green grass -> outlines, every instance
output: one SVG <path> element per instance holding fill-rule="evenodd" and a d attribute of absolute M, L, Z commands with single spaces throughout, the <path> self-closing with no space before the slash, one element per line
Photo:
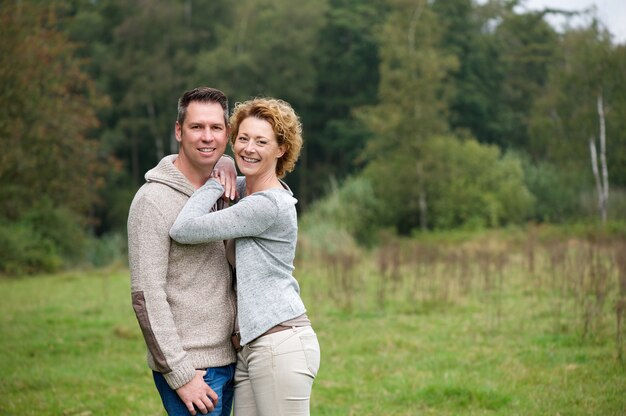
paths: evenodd
<path fill-rule="evenodd" d="M 356 272 L 358 282 L 353 285 L 349 303 L 344 302 L 347 295 L 323 272 L 323 264 L 313 264 L 297 268 L 305 302 L 321 343 L 322 363 L 312 394 L 312 415 L 626 415 L 626 367 L 617 358 L 611 302 L 593 333 L 583 339 L 576 307 L 551 292 L 547 283 L 540 287 L 517 266 L 512 266 L 501 289 L 485 292 L 477 279 L 468 293 L 453 288 L 446 298 L 438 298 L 437 286 L 422 281 L 418 299 L 408 296 L 411 286 L 408 277 L 379 302 L 375 287 L 380 281 L 371 264 Z M 0 336 L 0 415 L 164 415 L 145 360 L 143 341 L 130 304 L 128 271 L 124 269 L 0 280 Z M 558 315 L 554 306 L 557 301 L 563 305 Z M 441 284 L 443 275 L 432 275 Z"/>
<path fill-rule="evenodd" d="M 127 271 L 107 273 L 103 272 L 35 277 L 0 281 L 0 291 L 4 300 L 0 305 L 0 375 L 1 415 L 128 415 L 132 414 L 151 415 L 162 415 L 158 397 L 153 390 L 151 376 L 146 367 L 143 342 L 130 305 L 129 282 Z"/>
<path fill-rule="evenodd" d="M 348 317 L 328 320 L 319 325 L 324 360 L 314 393 L 315 414 L 341 415 L 364 414 L 413 415 L 419 414 L 448 415 L 557 415 L 623 415 L 626 411 L 626 372 L 614 361 L 612 345 L 586 345 L 533 334 L 541 329 L 529 327 L 522 322 L 507 322 L 511 330 L 491 331 L 473 323 L 472 312 L 461 309 L 449 311 L 444 315 L 397 315 L 372 318 Z"/>

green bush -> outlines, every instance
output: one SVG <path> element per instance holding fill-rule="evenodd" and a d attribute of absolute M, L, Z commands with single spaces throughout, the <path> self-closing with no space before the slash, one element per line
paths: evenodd
<path fill-rule="evenodd" d="M 383 216 L 378 219 L 386 226 L 394 226 L 400 233 L 409 234 L 425 222 L 427 229 L 478 228 L 493 227 L 524 222 L 532 211 L 533 197 L 525 185 L 521 163 L 515 155 L 502 155 L 497 147 L 481 144 L 472 139 L 462 140 L 453 136 L 434 136 L 420 143 L 414 154 L 398 151 L 370 164 L 364 174 L 371 180 L 379 200 L 384 202 Z"/>
<path fill-rule="evenodd" d="M 83 224 L 84 219 L 68 209 L 64 207 L 54 207 L 50 201 L 44 200 L 37 204 L 22 217 L 20 222 L 32 227 L 42 240 L 50 241 L 62 257 L 68 261 L 77 261 L 83 258 L 87 241 L 87 236 L 84 229 Z"/>
<path fill-rule="evenodd" d="M 111 233 L 96 238 L 94 237 L 90 238 L 89 243 L 87 247 L 86 260 L 89 264 L 97 267 L 101 267 L 117 263 L 127 263 L 127 242 L 126 235 L 122 233 Z"/>
<path fill-rule="evenodd" d="M 434 228 L 441 229 L 448 229 L 460 226 L 472 228 L 495 227 L 506 224 L 523 222 L 532 208 L 533 198 L 523 182 L 523 172 L 520 161 L 512 154 L 501 155 L 499 147 L 481 144 L 472 139 L 462 140 L 449 136 L 431 138 L 425 143 L 424 152 L 426 159 L 426 191 L 430 201 L 430 214 Z"/>
<path fill-rule="evenodd" d="M 531 162 L 527 157 L 521 157 L 526 185 L 535 198 L 535 202 L 531 219 L 541 222 L 563 223 L 589 215 L 589 210 L 584 209 L 584 195 L 589 193 L 590 184 L 578 170 L 559 168 L 547 162 Z"/>
<path fill-rule="evenodd" d="M 83 260 L 88 239 L 81 223 L 82 219 L 64 207 L 54 207 L 49 200 L 41 200 L 16 221 L 10 222 L 4 219 L 0 224 L 0 273 L 7 274 L 25 274 L 57 271 L 63 267 Z"/>
<path fill-rule="evenodd" d="M 472 139 L 462 140 L 452 136 L 436 136 L 420 144 L 420 157 L 399 151 L 371 163 L 362 175 L 348 179 L 324 198 L 313 205 L 303 217 L 302 227 L 309 230 L 313 224 L 328 223 L 331 228 L 344 230 L 360 244 L 370 245 L 376 242 L 379 230 L 391 227 L 403 234 L 409 234 L 420 227 L 425 218 L 428 229 L 441 230 L 459 228 L 474 229 L 524 223 L 531 215 L 534 199 L 524 183 L 524 173 L 520 159 L 514 154 L 502 155 L 496 146 L 483 145 Z M 421 207 L 426 207 L 425 217 Z"/>
<path fill-rule="evenodd" d="M 375 196 L 370 182 L 364 177 L 353 177 L 346 180 L 340 187 L 333 183 L 332 190 L 327 196 L 313 204 L 313 205 L 301 219 L 301 228 L 315 234 L 315 229 L 324 228 L 324 235 L 328 235 L 331 230 L 334 237 L 328 240 L 343 239 L 340 235 L 344 232 L 361 244 L 370 245 L 375 242 L 380 224 L 381 204 Z M 326 243 L 333 245 L 332 241 Z"/>
<path fill-rule="evenodd" d="M 608 217 L 613 220 L 620 221 L 626 221 L 626 189 L 624 188 L 612 187 L 610 190 L 608 204 Z"/>
<path fill-rule="evenodd" d="M 626 220 L 626 190 L 612 185 L 609 190 L 609 195 L 607 209 L 607 219 L 610 221 L 622 221 Z M 581 192 L 579 204 L 581 208 L 579 209 L 580 213 L 576 219 L 582 218 L 588 220 L 600 220 L 600 214 L 597 191 L 594 186 L 589 186 L 585 191 Z"/>
<path fill-rule="evenodd" d="M 43 237 L 31 226 L 27 224 L 15 223 L 12 224 L 0 223 L 0 273 L 10 275 L 20 275 L 41 272 L 53 272 L 59 270 L 63 264 L 63 260 L 52 241 Z"/>

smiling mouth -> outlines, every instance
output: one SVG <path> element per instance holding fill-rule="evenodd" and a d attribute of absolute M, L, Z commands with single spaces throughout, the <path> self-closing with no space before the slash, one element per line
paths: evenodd
<path fill-rule="evenodd" d="M 216 149 L 214 148 L 199 148 L 198 150 L 202 153 L 210 153 L 214 151 Z"/>
<path fill-rule="evenodd" d="M 244 157 L 242 157 L 242 160 L 248 163 L 257 163 L 258 161 L 258 159 L 252 159 Z"/>

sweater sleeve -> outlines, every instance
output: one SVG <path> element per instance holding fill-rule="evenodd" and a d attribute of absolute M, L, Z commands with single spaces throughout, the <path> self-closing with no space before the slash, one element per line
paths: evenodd
<path fill-rule="evenodd" d="M 131 277 L 132 304 L 147 347 L 159 372 L 163 373 L 171 388 L 176 389 L 189 382 L 195 376 L 195 370 L 182 346 L 182 343 L 177 331 L 166 293 L 166 280 L 170 247 L 169 228 L 156 204 L 147 197 L 143 196 L 134 201 L 129 212 L 128 225 L 129 260 Z"/>
<path fill-rule="evenodd" d="M 242 199 L 237 204 L 222 210 L 211 212 L 211 208 L 223 193 L 223 187 L 215 180 L 209 180 L 206 184 L 195 192 L 181 211 L 170 231 L 170 237 L 181 244 L 194 244 L 244 237 L 259 236 L 275 222 L 279 209 L 275 199 L 268 194 L 263 192 L 253 194 Z"/>

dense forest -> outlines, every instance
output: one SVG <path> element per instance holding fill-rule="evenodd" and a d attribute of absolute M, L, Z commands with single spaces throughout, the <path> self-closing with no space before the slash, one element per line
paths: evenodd
<path fill-rule="evenodd" d="M 0 5 L 0 189 L 0 273 L 52 271 L 77 262 L 103 263 L 124 249 L 127 208 L 146 171 L 166 154 L 178 152 L 173 135 L 177 98 L 186 90 L 203 84 L 223 89 L 233 103 L 255 96 L 274 96 L 290 101 L 303 120 L 305 145 L 297 168 L 287 179 L 298 199 L 303 226 L 342 229 L 362 245 L 375 244 L 378 229 L 404 234 L 460 228 L 477 229 L 519 224 L 625 220 L 626 209 L 626 44 L 617 44 L 593 11 L 567 10 L 524 11 L 516 0 L 493 0 L 479 3 L 469 0 L 323 0 L 299 2 L 288 0 L 61 0 L 49 1 L 7 0 Z M 556 29 L 545 20 L 552 14 L 588 23 Z"/>

